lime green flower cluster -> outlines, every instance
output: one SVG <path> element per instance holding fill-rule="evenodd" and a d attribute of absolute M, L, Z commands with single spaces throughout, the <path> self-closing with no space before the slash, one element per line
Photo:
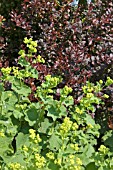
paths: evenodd
<path fill-rule="evenodd" d="M 91 129 L 94 128 L 90 123 L 89 125 L 88 123 L 87 128 Z"/>
<path fill-rule="evenodd" d="M 74 131 L 78 129 L 79 127 L 77 123 L 75 121 L 72 125 L 72 130 L 74 130 Z"/>
<path fill-rule="evenodd" d="M 39 169 L 43 168 L 45 165 L 46 161 L 44 157 L 39 155 L 37 152 L 34 156 L 35 156 L 35 166 Z"/>
<path fill-rule="evenodd" d="M 37 42 L 32 40 L 32 38 L 28 39 L 26 36 L 24 39 L 24 43 L 27 44 L 28 49 L 29 47 L 29 52 L 32 53 L 36 53 L 37 51 L 36 46 L 37 48 Z"/>
<path fill-rule="evenodd" d="M 113 79 L 112 79 L 109 77 L 108 76 L 105 84 L 107 86 L 108 86 L 112 84 L 113 84 Z"/>
<path fill-rule="evenodd" d="M 28 49 L 28 54 L 25 54 L 25 50 L 20 50 L 18 54 L 22 57 L 20 58 L 24 58 L 25 56 L 32 57 L 32 54 L 37 52 L 36 46 L 37 48 L 37 42 L 32 40 L 32 38 L 28 39 L 29 38 L 25 37 L 23 42 L 26 44 L 27 44 L 27 46 L 29 50 Z"/>
<path fill-rule="evenodd" d="M 8 168 L 8 170 L 23 170 L 24 168 L 24 166 L 22 166 L 18 163 L 9 163 Z"/>
<path fill-rule="evenodd" d="M 100 153 L 105 155 L 108 154 L 109 148 L 105 147 L 107 146 L 101 145 L 99 149 L 98 149 Z"/>
<path fill-rule="evenodd" d="M 34 140 L 36 136 L 36 130 L 32 129 L 29 129 L 29 135 L 30 133 L 29 137 Z"/>
<path fill-rule="evenodd" d="M 88 84 L 82 87 L 83 92 L 86 93 L 90 93 L 94 91 L 93 85 L 92 87 L 91 84 L 89 86 L 89 82 Z M 88 85 L 88 86 L 87 87 L 87 85 Z"/>
<path fill-rule="evenodd" d="M 105 83 L 105 85 L 103 85 L 103 80 L 100 80 L 100 81 L 96 83 L 96 85 L 94 85 L 94 84 L 89 82 L 90 81 L 87 81 L 85 86 L 82 87 L 83 92 L 87 95 L 87 97 L 91 98 L 92 96 L 93 98 L 93 92 L 100 92 L 105 86 L 109 86 L 109 85 L 113 84 L 113 79 L 112 79 L 109 77 L 107 77 L 107 79 Z M 109 98 L 109 96 L 105 94 L 106 95 L 102 97 Z"/>
<path fill-rule="evenodd" d="M 26 56 L 25 51 L 26 50 L 20 50 L 18 54 L 22 57 L 20 58 L 24 58 Z"/>
<path fill-rule="evenodd" d="M 46 80 L 43 84 L 42 82 L 42 87 L 45 88 L 50 89 L 55 87 L 61 82 L 61 78 L 55 77 L 50 76 L 52 75 L 47 75 L 46 77 L 45 75 L 45 80 Z"/>
<path fill-rule="evenodd" d="M 13 66 L 12 68 L 13 72 L 11 73 L 15 74 L 13 75 L 19 79 L 22 79 L 27 77 L 31 77 L 31 73 L 29 72 L 27 71 L 29 70 L 20 70 L 18 69 L 20 68 L 16 67 Z"/>
<path fill-rule="evenodd" d="M 32 40 L 32 38 L 28 39 L 29 38 L 25 37 L 23 42 L 26 44 L 27 44 L 28 50 L 28 54 L 25 53 L 25 50 L 20 50 L 18 54 L 20 55 L 21 59 L 24 58 L 23 61 L 27 63 L 28 65 L 27 61 L 24 61 L 25 57 L 26 56 L 30 58 L 34 56 L 34 55 L 32 54 L 37 53 L 37 47 L 36 49 L 37 45 L 37 42 Z M 39 54 L 35 59 L 34 58 L 32 62 L 35 63 L 39 62 L 40 63 L 45 63 L 44 57 L 43 59 Z"/>
<path fill-rule="evenodd" d="M 30 129 L 29 132 L 30 136 L 29 134 L 29 137 L 33 142 L 37 144 L 41 142 L 42 141 L 39 135 L 40 134 L 36 134 L 36 130 L 32 129 Z"/>
<path fill-rule="evenodd" d="M 15 77 L 22 78 L 23 76 L 23 75 L 19 73 L 18 67 L 13 66 L 12 69 L 13 69 L 13 73 Z"/>
<path fill-rule="evenodd" d="M 72 88 L 67 86 L 64 87 L 64 88 L 60 90 L 60 94 L 63 95 L 67 96 L 68 94 L 72 92 Z"/>
<path fill-rule="evenodd" d="M 30 44 L 35 47 L 37 47 L 37 42 L 32 40 L 32 38 L 28 39 L 26 36 L 24 39 L 24 43 L 26 44 Z"/>
<path fill-rule="evenodd" d="M 95 85 L 89 82 L 88 81 L 84 87 L 83 85 L 83 89 L 82 87 L 84 94 L 84 95 L 82 99 L 80 101 L 80 105 L 76 107 L 75 108 L 75 112 L 79 114 L 82 114 L 88 111 L 89 110 L 93 112 L 95 112 L 95 106 L 94 108 L 93 104 L 98 104 L 103 103 L 101 102 L 103 101 L 92 92 L 98 91 L 102 88 L 100 84 L 99 83 L 95 86 L 93 86 Z"/>
<path fill-rule="evenodd" d="M 95 95 L 92 93 L 88 93 L 87 92 L 86 97 L 90 99 L 91 98 Z"/>
<path fill-rule="evenodd" d="M 71 170 L 81 170 L 81 168 L 82 164 L 83 164 L 81 159 L 72 154 L 68 156 L 67 163 L 69 164 L 68 169 Z"/>
<path fill-rule="evenodd" d="M 19 79 L 22 79 L 28 77 L 32 77 L 31 71 L 30 73 L 27 69 L 25 69 L 19 70 L 19 67 L 17 67 L 13 66 L 13 67 L 2 68 L 1 70 L 2 74 L 6 77 L 4 78 L 8 80 L 8 77 L 10 74 L 13 75 Z"/>
<path fill-rule="evenodd" d="M 92 93 L 95 89 L 94 85 L 91 83 L 87 82 L 87 84 L 86 85 L 82 87 L 83 92 L 87 95 L 85 96 L 90 99 L 91 98 L 95 95 Z"/>
<path fill-rule="evenodd" d="M 45 61 L 39 54 L 36 59 L 37 62 L 41 63 L 45 63 Z"/>
<path fill-rule="evenodd" d="M 61 81 L 61 78 L 59 77 L 52 77 L 51 75 L 47 75 L 46 77 L 45 75 L 45 82 L 42 83 L 41 86 L 38 86 L 36 92 L 35 97 L 39 97 L 41 99 L 45 102 L 47 101 L 45 100 L 51 99 L 49 100 L 53 100 L 53 95 L 49 94 L 52 93 L 56 92 L 55 91 L 55 90 L 51 88 L 55 88 Z"/>
<path fill-rule="evenodd" d="M 40 134 L 36 134 L 36 130 L 32 129 L 29 129 L 29 144 L 27 143 L 22 146 L 22 152 L 24 155 L 24 159 L 26 162 L 26 166 L 30 167 L 32 166 L 33 168 L 40 169 L 44 167 L 46 163 L 46 161 L 44 157 L 40 155 L 40 148 L 39 143 L 42 141 L 39 135 Z M 32 165 L 29 165 L 30 160 L 32 163 Z"/>
<path fill-rule="evenodd" d="M 85 108 L 79 108 L 78 106 L 75 108 L 75 112 L 79 114 L 83 114 L 85 110 L 83 109 Z"/>
<path fill-rule="evenodd" d="M 71 164 L 69 165 L 74 165 L 75 163 L 75 156 L 74 155 L 69 155 L 68 160 L 68 162 Z"/>
<path fill-rule="evenodd" d="M 54 153 L 53 152 L 49 152 L 45 155 L 51 160 L 54 160 L 55 158 Z"/>
<path fill-rule="evenodd" d="M 103 84 L 103 80 L 99 80 L 99 83 L 102 84 Z"/>
<path fill-rule="evenodd" d="M 73 150 L 78 151 L 79 149 L 79 147 L 77 143 L 76 144 L 70 143 L 70 146 Z"/>
<path fill-rule="evenodd" d="M 81 99 L 80 104 L 81 107 L 77 108 L 79 107 L 76 107 L 76 112 L 81 114 L 82 112 L 80 108 L 84 108 L 85 110 L 88 109 L 92 111 L 93 112 L 95 112 L 95 109 L 93 105 L 91 104 L 104 104 L 100 98 L 96 96 L 95 92 L 97 93 L 101 91 L 104 87 L 104 86 L 108 86 L 112 84 L 113 84 L 113 80 L 109 77 L 108 76 L 105 84 L 106 85 L 103 85 L 103 81 L 101 80 L 94 85 L 95 84 L 88 82 L 90 81 L 87 81 L 85 86 L 82 87 L 83 93 L 84 91 L 85 96 Z M 103 97 L 107 99 L 108 98 L 110 97 L 106 94 L 104 94 Z"/>
<path fill-rule="evenodd" d="M 101 79 L 99 82 L 98 81 L 96 85 L 95 85 L 92 83 L 88 81 L 87 81 L 85 86 L 82 87 L 82 89 L 84 93 L 85 94 L 90 93 L 97 92 L 101 91 L 103 87 L 102 86 L 103 82 Z"/>
<path fill-rule="evenodd" d="M 24 75 L 23 73 L 24 78 L 31 77 L 32 77 L 32 75 L 28 70 L 24 70 Z M 23 70 L 22 69 L 22 71 L 23 71 Z"/>
<path fill-rule="evenodd" d="M 0 137 L 5 137 L 4 131 L 3 128 L 0 132 Z"/>
<path fill-rule="evenodd" d="M 62 159 L 60 158 L 58 158 L 54 160 L 54 163 L 58 165 L 61 165 L 62 161 Z"/>
<path fill-rule="evenodd" d="M 26 145 L 23 145 L 23 149 L 24 153 L 27 153 L 29 149 Z"/>
<path fill-rule="evenodd" d="M 81 159 L 77 157 L 76 160 L 77 165 L 82 165 L 82 160 Z"/>
<path fill-rule="evenodd" d="M 108 97 L 109 99 L 109 95 L 105 94 L 102 96 L 107 99 Z"/>
<path fill-rule="evenodd" d="M 49 83 L 50 87 L 55 87 L 59 84 L 57 83 L 60 83 L 61 79 L 57 77 L 52 77 L 51 75 L 47 75 L 45 78 L 48 85 Z"/>
<path fill-rule="evenodd" d="M 26 103 L 22 104 L 16 104 L 15 107 L 19 109 L 23 109 L 22 110 L 26 109 L 27 105 Z"/>
<path fill-rule="evenodd" d="M 9 76 L 9 75 L 11 72 L 12 68 L 10 67 L 6 67 L 8 68 L 2 68 L 1 71 L 2 72 L 4 76 Z"/>
<path fill-rule="evenodd" d="M 73 123 L 72 120 L 71 122 L 69 117 L 65 117 L 63 122 L 60 127 L 60 133 L 62 137 L 66 135 L 67 135 L 71 128 Z"/>

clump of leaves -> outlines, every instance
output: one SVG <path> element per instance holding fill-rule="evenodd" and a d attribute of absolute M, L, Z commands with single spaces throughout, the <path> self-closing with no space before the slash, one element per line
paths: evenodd
<path fill-rule="evenodd" d="M 45 59 L 47 67 L 51 70 L 51 74 L 62 75 L 64 78 L 64 84 L 71 85 L 75 90 L 81 86 L 81 83 L 86 81 L 93 73 L 94 75 L 91 80 L 94 81 L 99 80 L 99 78 L 104 80 L 106 75 L 112 76 L 112 62 L 113 58 L 112 55 L 113 51 L 112 42 L 112 1 L 105 3 L 102 1 L 97 1 L 87 6 L 89 7 L 81 13 L 80 6 L 76 9 L 69 5 L 71 1 L 63 1 L 61 6 L 58 4 L 56 0 L 52 1 L 39 1 L 41 0 L 31 1 L 27 0 L 22 3 L 20 8 L 12 11 L 8 22 L 6 21 L 2 27 L 3 38 L 5 38 L 3 44 L 9 48 L 4 47 L 2 55 L 4 57 L 11 54 L 12 58 L 18 57 L 18 52 L 24 36 L 33 37 L 38 41 L 38 45 L 37 49 L 39 54 Z M 13 42 L 18 38 L 18 43 Z M 44 69 L 42 66 L 42 70 Z"/>
<path fill-rule="evenodd" d="M 23 28 L 26 32 L 26 36 L 34 36 L 35 39 L 38 40 L 38 51 L 44 58 L 47 64 L 51 69 L 51 72 L 55 74 L 63 75 L 65 80 L 65 84 L 70 84 L 74 88 L 78 86 L 81 82 L 85 82 L 91 75 L 91 74 L 96 72 L 97 77 L 103 76 L 97 71 L 100 67 L 104 73 L 105 70 L 104 75 L 108 73 L 108 69 L 112 66 L 109 64 L 113 61 L 112 52 L 113 54 L 111 41 L 112 33 L 112 29 L 111 31 L 112 25 L 112 1 L 107 4 L 100 1 L 89 5 L 87 10 L 81 14 L 80 9 L 76 9 L 76 10 L 67 3 L 64 7 L 60 7 L 55 1 L 49 2 L 43 1 L 43 3 L 40 1 L 35 1 L 29 2 L 28 0 L 27 4 L 25 1 L 22 5 L 22 11 L 20 15 L 17 12 L 13 11 L 11 15 L 13 23 L 14 21 L 18 27 Z M 28 25 L 25 26 L 21 20 L 27 20 L 24 22 Z M 104 68 L 101 68 L 103 62 Z M 103 79 L 105 77 L 100 77 Z"/>
<path fill-rule="evenodd" d="M 1 170 L 17 170 L 44 169 L 52 170 L 57 169 L 69 169 L 90 170 L 91 168 L 95 169 L 112 169 L 112 158 L 113 156 L 111 143 L 109 142 L 112 136 L 111 131 L 110 131 L 101 138 L 103 143 L 98 143 L 98 139 L 100 136 L 100 132 L 101 126 L 97 123 L 93 117 L 93 113 L 96 112 L 96 106 L 104 105 L 104 99 L 110 97 L 106 94 L 99 96 L 98 95 L 102 90 L 105 85 L 107 87 L 113 83 L 113 81 L 109 76 L 104 86 L 102 79 L 95 85 L 92 83 L 88 82 L 82 87 L 83 92 L 79 104 L 74 105 L 74 98 L 70 95 L 73 91 L 71 87 L 65 86 L 59 89 L 58 86 L 62 81 L 61 77 L 49 75 L 45 76 L 44 81 L 39 85 L 37 85 L 34 94 L 37 101 L 33 102 L 30 101 L 29 96 L 31 93 L 31 88 L 25 84 L 25 79 L 29 77 L 38 80 L 38 71 L 30 63 L 30 58 L 33 61 L 37 60 L 42 63 L 46 62 L 41 56 L 35 57 L 37 42 L 30 39 L 25 38 L 24 42 L 28 48 L 28 51 L 22 50 L 19 51 L 20 56 L 18 63 L 22 67 L 11 67 L 1 68 L 0 97 L 0 108 L 1 112 L 0 117 L 0 162 Z M 56 98 L 56 93 L 59 93 L 59 98 Z M 9 88 L 6 87 L 6 83 L 10 84 Z"/>

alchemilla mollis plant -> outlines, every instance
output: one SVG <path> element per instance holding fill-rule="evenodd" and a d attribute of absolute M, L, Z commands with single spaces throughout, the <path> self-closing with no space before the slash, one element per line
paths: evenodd
<path fill-rule="evenodd" d="M 104 94 L 100 98 L 98 95 L 104 87 L 107 87 L 113 84 L 113 80 L 109 77 L 107 78 L 106 82 L 100 81 L 95 84 L 88 81 L 86 83 L 82 88 L 82 95 L 78 104 L 74 104 L 74 99 L 71 95 L 73 89 L 65 85 L 63 88 L 58 88 L 59 83 L 61 83 L 63 79 L 62 77 L 53 76 L 49 74 L 45 76 L 45 80 L 41 84 L 37 84 L 34 94 L 36 101 L 32 102 L 29 97 L 33 90 L 24 82 L 30 77 L 37 81 L 38 81 L 38 70 L 32 66 L 30 62 L 30 58 L 34 62 L 44 63 L 45 61 L 39 54 L 36 58 L 35 56 L 37 52 L 37 42 L 32 39 L 25 38 L 24 41 L 28 49 L 27 51 L 23 50 L 19 51 L 18 65 L 20 66 L 1 68 L 0 95 L 0 169 L 3 170 L 53 170 L 113 170 L 113 149 L 112 145 L 109 141 L 113 138 L 113 134 L 111 130 L 107 131 L 108 132 L 102 136 L 102 143 L 98 146 L 98 140 L 100 137 L 100 132 L 101 126 L 95 122 L 94 115 L 97 107 L 104 105 L 104 100 L 110 99 L 108 94 Z M 59 91 L 59 98 L 54 97 Z"/>

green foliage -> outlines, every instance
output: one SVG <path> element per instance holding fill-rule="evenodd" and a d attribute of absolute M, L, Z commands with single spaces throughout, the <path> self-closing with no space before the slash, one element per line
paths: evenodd
<path fill-rule="evenodd" d="M 0 162 L 1 170 L 38 170 L 36 169 L 45 170 L 90 170 L 108 170 L 113 169 L 113 149 L 111 141 L 113 133 L 109 130 L 102 138 L 104 144 L 100 145 L 96 150 L 96 146 L 98 145 L 97 140 L 100 136 L 100 125 L 95 122 L 91 115 L 96 111 L 96 105 L 105 105 L 102 99 L 97 95 L 103 88 L 103 82 L 100 80 L 95 86 L 93 83 L 87 82 L 83 89 L 82 96 L 79 104 L 75 105 L 73 97 L 71 96 L 72 88 L 65 86 L 59 90 L 59 99 L 55 99 L 55 95 L 57 91 L 57 87 L 60 82 L 62 82 L 62 78 L 49 75 L 45 76 L 45 80 L 42 84 L 38 85 L 35 92 L 36 102 L 30 102 L 29 96 L 32 92 L 30 87 L 26 85 L 24 80 L 29 77 L 38 80 L 38 73 L 36 69 L 31 67 L 26 57 L 26 56 L 31 58 L 36 51 L 35 48 L 38 44 L 31 39 L 24 38 L 24 42 L 28 48 L 28 54 L 21 50 L 19 51 L 20 56 L 19 63 L 22 67 L 9 67 L 1 69 L 2 77 L 1 75 L 0 90 Z M 108 77 L 105 86 L 112 85 L 113 80 Z M 5 84 L 10 83 L 10 89 L 7 89 Z M 104 94 L 103 98 L 109 98 L 108 94 Z M 41 57 L 37 58 L 44 62 Z"/>

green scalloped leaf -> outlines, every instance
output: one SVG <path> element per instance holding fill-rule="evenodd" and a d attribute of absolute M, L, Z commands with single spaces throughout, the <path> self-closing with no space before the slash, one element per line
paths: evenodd
<path fill-rule="evenodd" d="M 28 125 L 33 126 L 36 122 L 39 117 L 39 114 L 35 106 L 31 106 L 30 108 L 25 111 L 25 120 L 30 124 Z"/>
<path fill-rule="evenodd" d="M 54 121 L 58 118 L 62 118 L 60 117 L 68 115 L 67 114 L 66 107 L 62 105 L 59 107 L 58 105 L 58 101 L 54 101 L 52 105 L 50 105 L 47 109 L 48 111 L 47 116 L 51 117 L 53 120 Z"/>
<path fill-rule="evenodd" d="M 44 122 L 41 123 L 41 127 L 37 130 L 41 133 L 45 133 L 46 134 L 47 133 L 47 129 L 53 124 L 48 121 L 50 120 L 46 118 L 45 117 Z"/>
<path fill-rule="evenodd" d="M 57 135 L 53 133 L 49 140 L 49 149 L 54 151 L 59 149 L 61 147 L 62 143 L 62 141 L 59 137 L 58 135 L 57 137 Z"/>
<path fill-rule="evenodd" d="M 74 99 L 72 97 L 71 99 L 69 95 L 63 102 L 63 104 L 67 107 L 74 104 Z"/>
<path fill-rule="evenodd" d="M 17 110 L 15 110 L 14 109 L 13 114 L 16 119 L 20 119 L 23 115 L 23 113 Z"/>
<path fill-rule="evenodd" d="M 4 153 L 8 151 L 9 149 L 10 151 L 9 145 L 10 145 L 12 141 L 12 137 L 11 137 L 3 136 L 5 137 L 0 137 L 0 156 L 3 157 L 4 157 Z"/>
<path fill-rule="evenodd" d="M 14 78 L 14 81 L 12 83 L 12 88 L 16 93 L 21 94 L 24 96 L 29 96 L 27 95 L 31 93 L 31 91 L 30 87 L 29 87 L 23 83 L 23 82 L 16 78 Z"/>
<path fill-rule="evenodd" d="M 17 150 L 20 149 L 24 144 L 25 146 L 25 144 L 28 140 L 29 134 L 25 134 L 20 132 L 20 134 L 19 132 L 16 138 L 16 144 Z"/>

